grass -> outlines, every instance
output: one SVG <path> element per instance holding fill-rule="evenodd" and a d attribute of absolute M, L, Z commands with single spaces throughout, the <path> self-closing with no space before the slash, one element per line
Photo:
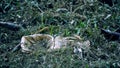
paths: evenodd
<path fill-rule="evenodd" d="M 96 2 L 89 2 L 85 1 L 86 5 L 82 0 L 76 0 L 76 2 L 73 2 L 73 0 L 60 0 L 62 1 L 54 0 L 28 0 L 23 0 L 20 4 L 20 1 L 16 0 L 12 1 L 14 0 L 8 1 L 10 0 L 3 0 L 5 1 L 0 1 L 0 21 L 10 22 L 17 22 L 17 24 L 22 24 L 26 25 L 26 28 L 22 30 L 18 31 L 12 31 L 8 29 L 1 27 L 0 28 L 0 68 L 119 68 L 120 66 L 120 57 L 119 59 L 120 53 L 119 54 L 120 48 L 120 44 L 117 42 L 108 42 L 100 33 L 100 28 L 110 29 L 114 31 L 118 28 L 119 28 L 120 22 L 120 9 L 119 5 L 116 5 L 112 7 L 110 7 L 106 5 L 100 4 L 97 0 L 93 0 Z M 91 44 L 91 48 L 89 52 L 83 54 L 84 58 L 82 59 L 79 58 L 78 55 L 73 53 L 73 49 L 74 48 L 70 47 L 64 50 L 61 50 L 53 52 L 46 52 L 46 49 L 43 47 L 41 47 L 37 50 L 29 54 L 23 53 L 20 50 L 14 53 L 10 51 L 19 43 L 22 36 L 36 33 L 36 32 L 45 27 L 48 27 L 49 29 L 37 33 L 49 34 L 54 36 L 59 35 L 66 36 L 70 36 L 74 34 L 80 35 L 83 39 L 88 40 L 90 40 Z M 62 13 L 56 12 L 56 10 L 61 8 L 66 8 L 69 12 Z M 108 15 L 111 14 L 111 16 L 107 19 L 105 19 L 107 15 Z M 72 24 L 70 23 L 73 22 Z"/>

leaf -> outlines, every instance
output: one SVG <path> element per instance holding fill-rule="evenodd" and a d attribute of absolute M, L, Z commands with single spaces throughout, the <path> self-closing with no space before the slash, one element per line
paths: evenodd
<path fill-rule="evenodd" d="M 81 48 L 85 50 L 86 51 L 88 51 L 90 44 L 91 43 L 87 40 L 88 41 L 82 41 L 80 37 L 81 36 L 76 35 L 68 37 L 57 36 L 55 37 L 52 36 L 47 34 L 32 34 L 34 35 L 23 36 L 21 39 L 21 44 L 20 42 L 21 46 L 23 52 L 32 52 L 32 51 L 31 47 L 42 46 L 42 44 L 46 42 L 48 44 L 43 45 L 46 46 L 49 52 L 57 50 L 68 47 L 68 46 L 72 47 L 76 47 L 77 45 L 78 49 Z M 39 44 L 37 44 L 37 42 L 41 42 L 42 40 L 43 42 Z M 32 49 L 36 49 L 38 48 L 34 48 Z M 44 40 L 45 40 L 47 41 L 43 41 Z"/>

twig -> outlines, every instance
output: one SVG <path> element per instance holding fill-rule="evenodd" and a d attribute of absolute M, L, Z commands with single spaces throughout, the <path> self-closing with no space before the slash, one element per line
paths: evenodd
<path fill-rule="evenodd" d="M 20 43 L 12 49 L 12 52 L 15 52 L 21 49 L 21 45 L 20 47 L 21 43 Z"/>
<path fill-rule="evenodd" d="M 0 22 L 0 26 L 6 28 L 10 30 L 17 31 L 21 29 L 23 27 L 21 25 L 13 24 L 15 23 L 5 22 Z"/>

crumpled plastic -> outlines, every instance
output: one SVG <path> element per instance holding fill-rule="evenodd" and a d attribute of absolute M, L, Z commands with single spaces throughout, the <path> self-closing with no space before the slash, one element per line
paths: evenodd
<path fill-rule="evenodd" d="M 35 34 L 31 35 L 23 36 L 21 39 L 20 45 L 22 49 L 22 52 L 32 52 L 34 50 L 34 46 L 42 46 L 48 48 L 47 50 L 50 51 L 58 50 L 62 48 L 67 48 L 65 47 L 70 46 L 74 47 L 74 52 L 76 53 L 80 52 L 81 54 L 83 48 L 85 50 L 83 51 L 88 51 L 90 47 L 90 41 L 88 40 L 84 41 L 79 37 L 81 36 L 75 35 L 68 37 L 58 36 L 54 37 L 50 35 L 46 34 Z M 41 42 L 42 41 L 42 43 L 38 43 Z"/>

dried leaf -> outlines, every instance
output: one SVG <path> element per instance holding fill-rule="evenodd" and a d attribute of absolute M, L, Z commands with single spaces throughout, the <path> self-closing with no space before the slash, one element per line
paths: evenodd
<path fill-rule="evenodd" d="M 29 48 L 34 46 L 34 43 L 35 45 L 38 41 L 39 42 L 43 40 L 46 40 L 47 44 L 46 45 L 48 49 L 48 51 L 52 51 L 57 50 L 62 48 L 66 48 L 68 46 L 76 47 L 86 50 L 86 51 L 89 50 L 90 44 L 91 43 L 87 40 L 88 41 L 82 41 L 80 37 L 81 36 L 75 35 L 71 37 L 66 37 L 58 36 L 54 38 L 53 36 L 46 34 L 32 34 L 34 35 L 23 36 L 21 40 L 21 47 L 23 52 L 30 52 L 33 50 Z M 42 44 L 37 44 L 40 45 Z"/>

